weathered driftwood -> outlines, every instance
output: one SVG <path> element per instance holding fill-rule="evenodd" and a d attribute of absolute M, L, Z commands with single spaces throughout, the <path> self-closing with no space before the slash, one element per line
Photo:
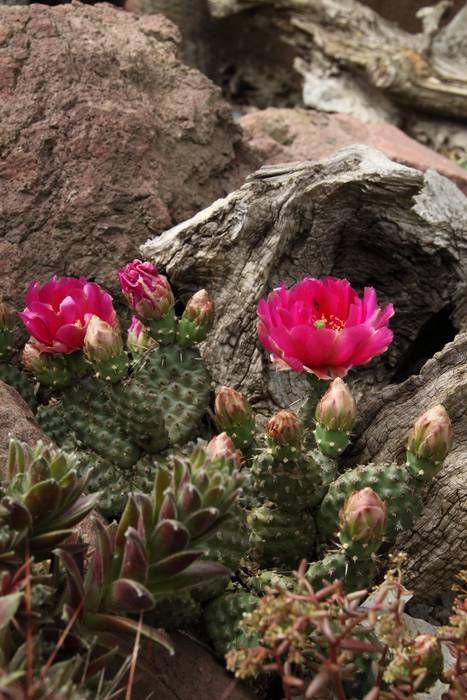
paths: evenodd
<path fill-rule="evenodd" d="M 350 464 L 372 461 L 384 462 L 396 458 L 399 463 L 403 462 L 408 425 L 417 417 L 421 408 L 440 402 L 446 407 L 452 420 L 455 438 L 454 447 L 440 473 L 427 487 L 425 510 L 410 533 L 402 533 L 395 547 L 408 554 L 405 583 L 415 594 L 426 600 L 434 600 L 449 591 L 456 574 L 467 567 L 467 396 L 467 333 L 463 332 L 425 364 L 420 373 L 411 377 L 401 384 L 388 386 L 381 392 L 375 392 L 367 402 L 357 430 L 357 437 L 348 460 Z"/>
<path fill-rule="evenodd" d="M 215 326 L 203 350 L 216 383 L 228 383 L 245 392 L 262 413 L 290 404 L 304 393 L 304 379 L 291 372 L 276 372 L 255 338 L 255 313 L 257 301 L 282 280 L 288 285 L 307 275 L 319 276 L 329 274 L 350 279 L 356 287 L 376 286 L 381 302 L 393 301 L 397 312 L 392 322 L 396 340 L 385 355 L 355 372 L 353 382 L 361 407 L 392 381 L 416 372 L 433 351 L 416 339 L 427 324 L 435 323 L 431 331 L 441 349 L 445 332 L 435 321 L 451 311 L 458 328 L 467 318 L 464 302 L 467 276 L 467 224 L 466 197 L 449 181 L 433 172 L 424 173 L 393 163 L 376 150 L 356 145 L 322 161 L 265 167 L 250 177 L 244 186 L 187 221 L 143 245 L 142 253 L 166 270 L 182 299 L 203 285 L 214 297 L 218 311 Z M 387 389 L 388 396 L 402 397 L 411 402 L 410 410 L 387 410 L 379 428 L 378 441 L 370 431 L 365 460 L 377 456 L 388 435 L 408 428 L 413 417 L 433 401 L 444 399 L 446 385 L 437 397 L 438 385 L 433 381 L 425 397 L 415 378 Z M 358 461 L 358 449 L 363 453 L 365 429 L 371 430 L 371 414 L 366 411 L 360 429 L 362 436 L 352 458 Z M 443 483 L 450 494 L 452 462 Z M 451 493 L 457 488 L 455 473 Z M 436 365 L 429 371 L 436 376 Z M 462 445 L 462 426 L 459 439 Z"/>
<path fill-rule="evenodd" d="M 326 71 L 335 82 L 336 69 L 343 69 L 352 73 L 357 82 L 363 77 L 369 87 L 382 92 L 398 103 L 449 116 L 465 118 L 467 111 L 467 81 L 465 67 L 466 58 L 462 59 L 459 54 L 466 46 L 464 23 L 467 17 L 467 7 L 463 9 L 448 27 L 436 38 L 437 27 L 447 3 L 443 2 L 437 10 L 432 9 L 424 14 L 425 32 L 415 35 L 405 32 L 355 0 L 208 0 L 214 17 L 223 17 L 253 8 L 259 13 L 264 12 L 265 20 L 275 24 L 283 38 L 294 46 L 301 60 L 299 68 L 307 83 L 309 72 L 309 106 L 319 107 L 312 101 L 319 98 L 312 94 L 317 71 L 321 80 L 326 78 Z M 346 84 L 339 87 L 345 94 Z"/>

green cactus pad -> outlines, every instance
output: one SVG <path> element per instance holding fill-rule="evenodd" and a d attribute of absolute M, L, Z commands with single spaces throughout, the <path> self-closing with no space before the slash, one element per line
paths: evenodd
<path fill-rule="evenodd" d="M 306 576 L 313 587 L 318 590 L 324 586 L 327 581 L 331 583 L 338 579 L 343 581 L 345 590 L 348 592 L 370 587 L 376 573 L 376 564 L 372 559 L 360 560 L 354 561 L 348 558 L 343 550 L 328 553 L 322 560 L 310 564 Z"/>
<path fill-rule="evenodd" d="M 183 444 L 193 436 L 208 406 L 210 391 L 210 377 L 202 362 L 198 351 L 192 348 L 182 349 L 176 345 L 163 346 L 147 351 L 134 370 L 133 378 L 144 387 L 149 405 L 160 410 L 164 418 L 165 425 L 172 445 Z"/>
<path fill-rule="evenodd" d="M 311 516 L 305 512 L 298 512 L 294 513 L 280 510 L 271 503 L 254 509 L 248 516 L 247 521 L 251 530 L 250 537 L 250 545 L 253 551 L 253 556 L 263 566 L 277 566 L 287 568 L 296 568 L 303 558 L 309 558 L 312 553 L 316 537 L 315 525 Z"/>
<path fill-rule="evenodd" d="M 105 384 L 93 378 L 86 378 L 79 384 L 72 388 L 63 396 L 62 404 L 66 422 L 79 441 L 88 448 L 94 450 L 102 457 L 127 470 L 136 463 L 140 456 L 141 452 L 140 448 L 131 441 L 119 423 L 112 406 L 107 398 Z"/>
<path fill-rule="evenodd" d="M 157 399 L 153 392 L 148 392 L 147 388 L 136 379 L 131 379 L 118 385 L 109 387 L 111 401 L 121 426 L 134 442 L 144 450 L 152 454 L 156 454 L 165 449 L 169 443 L 169 437 L 165 425 L 163 414 L 156 404 Z"/>
<path fill-rule="evenodd" d="M 34 410 L 36 405 L 36 401 L 34 391 L 34 385 L 26 373 L 21 370 L 17 367 L 13 365 L 0 362 L 0 380 L 13 387 L 22 397 L 25 402 Z"/>
<path fill-rule="evenodd" d="M 406 467 L 391 463 L 385 464 L 371 464 L 359 466 L 342 474 L 331 484 L 318 512 L 317 523 L 319 532 L 324 539 L 330 540 L 335 539 L 339 530 L 339 512 L 343 506 L 345 501 L 354 491 L 370 486 L 388 505 L 386 532 L 386 538 L 392 542 L 399 532 L 410 528 L 423 507 L 419 486 Z"/>
<path fill-rule="evenodd" d="M 297 580 L 295 577 L 286 575 L 278 572 L 275 570 L 264 570 L 249 579 L 248 584 L 255 593 L 262 595 L 266 593 L 270 589 L 276 589 L 278 586 L 285 590 L 292 591 L 296 589 L 297 585 Z"/>
<path fill-rule="evenodd" d="M 339 431 L 331 431 L 326 429 L 318 423 L 313 433 L 315 438 L 316 444 L 319 450 L 325 455 L 332 458 L 338 458 L 349 444 L 349 435 L 347 432 Z"/>
<path fill-rule="evenodd" d="M 320 489 L 320 467 L 310 453 L 303 455 L 297 451 L 296 456 L 290 459 L 286 457 L 281 460 L 282 450 L 272 450 L 270 448 L 263 451 L 255 457 L 251 471 L 254 479 L 257 492 L 279 506 L 281 510 L 296 511 L 314 507 L 322 500 L 322 489 Z"/>
<path fill-rule="evenodd" d="M 241 629 L 240 624 L 245 614 L 252 611 L 257 605 L 259 598 L 254 594 L 241 590 L 228 592 L 212 601 L 205 609 L 204 618 L 206 628 L 215 650 L 220 656 L 224 656 L 229 650 L 239 648 L 243 646 L 255 646 L 260 639 L 253 633 L 247 633 Z"/>

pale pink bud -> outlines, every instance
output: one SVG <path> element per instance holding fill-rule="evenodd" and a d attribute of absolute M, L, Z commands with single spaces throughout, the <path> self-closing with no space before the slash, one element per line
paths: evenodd
<path fill-rule="evenodd" d="M 226 432 L 222 433 L 213 437 L 209 442 L 206 448 L 207 455 L 212 460 L 220 458 L 231 460 L 238 464 L 241 462 L 241 454 L 235 447 L 231 439 Z"/>
<path fill-rule="evenodd" d="M 227 428 L 232 425 L 236 425 L 244 420 L 250 420 L 253 413 L 251 406 L 241 394 L 231 387 L 225 386 L 221 386 L 217 393 L 215 401 L 215 414 L 217 423 L 223 428 Z"/>
<path fill-rule="evenodd" d="M 318 403 L 315 414 L 317 422 L 329 431 L 334 431 L 347 432 L 351 431 L 355 423 L 356 417 L 356 409 L 355 402 L 345 382 L 339 377 L 334 379 Z"/>
<path fill-rule="evenodd" d="M 210 299 L 208 293 L 204 288 L 195 293 L 189 300 L 183 313 L 182 318 L 196 323 L 196 325 L 206 327 L 207 331 L 212 325 L 214 314 L 214 304 Z"/>
<path fill-rule="evenodd" d="M 453 435 L 451 422 L 446 409 L 439 403 L 421 415 L 415 422 L 409 436 L 407 446 L 409 451 L 413 453 L 417 458 L 426 460 L 433 463 L 438 464 L 442 462 L 452 447 Z"/>
<path fill-rule="evenodd" d="M 84 351 L 86 356 L 90 361 L 97 362 L 101 362 L 119 356 L 123 353 L 123 343 L 120 332 L 111 325 L 95 315 L 90 318 L 88 323 L 84 340 Z"/>
<path fill-rule="evenodd" d="M 46 353 L 42 353 L 32 339 L 27 342 L 22 352 L 21 360 L 24 367 L 29 371 L 36 376 L 40 375 L 43 371 L 47 369 L 48 363 L 48 358 Z"/>
<path fill-rule="evenodd" d="M 366 543 L 379 542 L 383 537 L 385 528 L 387 505 L 369 486 L 359 491 L 354 491 L 346 501 L 343 508 L 339 513 L 341 528 L 347 538 L 351 540 Z"/>

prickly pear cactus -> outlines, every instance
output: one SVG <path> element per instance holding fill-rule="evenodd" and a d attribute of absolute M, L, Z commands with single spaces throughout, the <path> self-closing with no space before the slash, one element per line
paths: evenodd
<path fill-rule="evenodd" d="M 204 615 L 204 621 L 215 650 L 220 656 L 224 656 L 229 650 L 243 646 L 252 646 L 257 642 L 257 638 L 244 632 L 240 626 L 242 620 L 245 614 L 252 611 L 258 603 L 258 595 L 242 590 L 233 590 L 225 593 L 217 598 L 207 606 Z"/>

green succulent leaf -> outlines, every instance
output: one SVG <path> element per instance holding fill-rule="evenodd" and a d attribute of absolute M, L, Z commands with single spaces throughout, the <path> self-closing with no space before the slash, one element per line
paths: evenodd
<path fill-rule="evenodd" d="M 7 595 L 0 596 L 0 630 L 4 629 L 13 619 L 18 609 L 23 597 L 23 592 L 18 592 Z"/>

